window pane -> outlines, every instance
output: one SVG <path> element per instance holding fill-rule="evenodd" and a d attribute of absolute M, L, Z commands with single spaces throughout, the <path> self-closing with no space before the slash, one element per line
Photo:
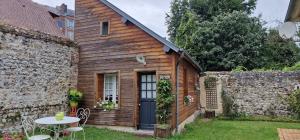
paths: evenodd
<path fill-rule="evenodd" d="M 142 78 L 141 82 L 146 82 L 146 75 L 142 75 L 142 77 L 141 80 Z"/>
<path fill-rule="evenodd" d="M 152 83 L 147 83 L 147 90 L 152 90 L 152 85 L 151 87 Z"/>
<path fill-rule="evenodd" d="M 151 89 L 156 90 L 156 83 L 152 83 L 153 88 Z"/>
<path fill-rule="evenodd" d="M 151 92 L 153 91 L 147 91 L 147 96 L 148 100 L 150 98 L 152 98 L 152 93 Z"/>
<path fill-rule="evenodd" d="M 147 82 L 152 82 L 152 75 L 147 75 Z"/>
<path fill-rule="evenodd" d="M 142 83 L 142 87 L 141 90 L 146 90 L 146 83 Z"/>
<path fill-rule="evenodd" d="M 146 98 L 146 91 L 142 91 L 142 98 Z"/>
<path fill-rule="evenodd" d="M 155 97 L 156 99 L 156 91 L 152 91 L 154 92 L 152 94 L 154 95 L 152 95 L 154 99 Z"/>
<path fill-rule="evenodd" d="M 102 35 L 108 35 L 108 30 L 109 26 L 108 22 L 102 22 Z"/>
<path fill-rule="evenodd" d="M 117 75 L 115 74 L 105 74 L 104 77 L 105 77 L 104 86 L 105 86 L 104 93 L 104 99 L 107 101 L 112 101 L 116 103 L 116 107 L 118 106 L 117 104 L 119 103 L 118 90 L 117 79 Z"/>
<path fill-rule="evenodd" d="M 153 82 L 156 82 L 156 75 L 152 75 L 153 80 L 152 78 Z"/>

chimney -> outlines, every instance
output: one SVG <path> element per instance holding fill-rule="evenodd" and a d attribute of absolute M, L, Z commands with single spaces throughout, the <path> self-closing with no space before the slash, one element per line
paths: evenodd
<path fill-rule="evenodd" d="M 62 5 L 58 7 L 59 12 L 64 15 L 68 14 L 67 13 L 67 5 L 63 3 L 64 4 L 60 4 Z"/>

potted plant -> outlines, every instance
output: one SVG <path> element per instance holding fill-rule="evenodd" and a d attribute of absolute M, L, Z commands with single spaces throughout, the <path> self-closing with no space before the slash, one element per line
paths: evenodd
<path fill-rule="evenodd" d="M 83 94 L 79 91 L 75 89 L 70 89 L 69 92 L 69 101 L 71 108 L 77 108 L 78 106 L 79 101 L 82 99 Z"/>
<path fill-rule="evenodd" d="M 114 102 L 110 101 L 106 101 L 102 100 L 104 101 L 99 100 L 94 107 L 94 108 L 98 108 L 98 107 L 102 109 L 104 110 L 102 111 L 110 111 L 114 109 L 116 105 Z"/>
<path fill-rule="evenodd" d="M 171 114 L 171 107 L 174 101 L 174 94 L 171 93 L 172 89 L 170 80 L 164 79 L 161 80 L 160 79 L 157 85 L 157 102 L 156 100 L 157 106 L 157 118 L 158 124 L 155 125 L 155 137 L 159 137 L 163 138 L 168 137 L 171 135 L 171 128 L 169 118 L 170 120 Z"/>

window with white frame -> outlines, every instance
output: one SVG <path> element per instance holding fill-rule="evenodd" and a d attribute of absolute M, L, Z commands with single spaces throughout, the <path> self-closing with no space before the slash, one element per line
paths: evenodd
<path fill-rule="evenodd" d="M 118 106 L 119 101 L 118 90 L 118 81 L 117 74 L 105 74 L 104 77 L 104 90 L 103 94 L 104 92 L 103 100 L 108 101 L 114 102 L 116 105 L 117 108 Z"/>
<path fill-rule="evenodd" d="M 74 20 L 67 19 L 67 26 L 68 28 L 72 28 L 73 29 L 75 25 Z"/>
<path fill-rule="evenodd" d="M 72 40 L 74 40 L 74 32 L 72 31 L 67 31 L 67 37 Z"/>

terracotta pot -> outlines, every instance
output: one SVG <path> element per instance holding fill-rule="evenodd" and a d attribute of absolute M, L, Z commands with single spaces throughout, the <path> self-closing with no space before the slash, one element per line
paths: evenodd
<path fill-rule="evenodd" d="M 163 127 L 162 128 L 160 124 L 156 124 L 154 129 L 154 133 L 155 137 L 164 138 L 170 137 L 171 135 L 171 129 L 170 125 L 168 125 Z"/>
<path fill-rule="evenodd" d="M 78 102 L 70 101 L 70 106 L 73 108 L 77 108 L 78 104 Z"/>

